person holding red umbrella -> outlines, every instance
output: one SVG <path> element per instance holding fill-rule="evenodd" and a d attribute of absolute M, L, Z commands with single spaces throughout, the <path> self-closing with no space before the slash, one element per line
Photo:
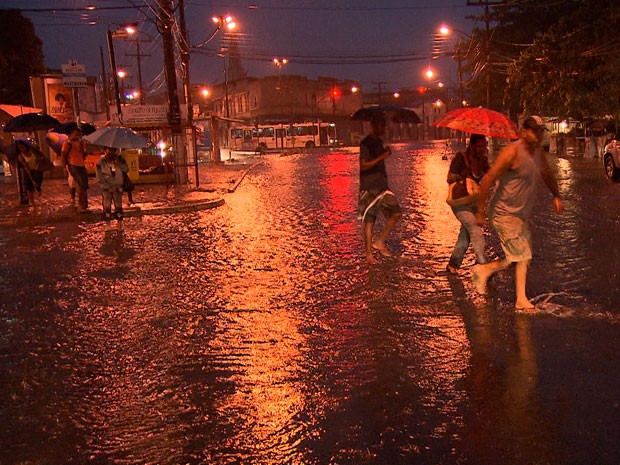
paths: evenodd
<path fill-rule="evenodd" d="M 531 233 L 528 224 L 537 196 L 538 178 L 542 180 L 553 195 L 553 207 L 557 213 L 562 213 L 563 207 L 557 183 L 543 152 L 542 144 L 545 127 L 544 122 L 540 116 L 531 116 L 524 119 L 520 138 L 503 149 L 489 171 L 481 180 L 477 211 L 477 223 L 483 225 L 485 218 L 485 206 L 490 189 L 498 181 L 498 186 L 491 201 L 489 211 L 489 219 L 500 240 L 506 257 L 486 264 L 475 265 L 472 278 L 478 292 L 485 293 L 488 279 L 495 273 L 515 263 L 515 309 L 521 313 L 535 313 L 539 311 L 526 295 L 526 284 L 528 267 L 532 257 Z"/>
<path fill-rule="evenodd" d="M 461 224 L 457 240 L 446 268 L 447 273 L 454 274 L 460 268 L 465 254 L 471 244 L 478 263 L 487 263 L 488 259 L 485 250 L 485 241 L 482 229 L 476 222 L 476 202 L 474 197 L 473 200 L 462 204 L 452 204 L 451 207 L 454 214 Z M 451 162 L 447 178 L 447 183 L 464 182 L 471 180 L 478 184 L 489 169 L 489 164 L 487 156 L 487 141 L 485 136 L 480 134 L 472 134 L 465 152 L 457 152 Z"/>

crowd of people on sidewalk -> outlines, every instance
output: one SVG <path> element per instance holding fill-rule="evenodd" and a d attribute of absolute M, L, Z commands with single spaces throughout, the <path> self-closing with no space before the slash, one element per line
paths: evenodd
<path fill-rule="evenodd" d="M 537 187 L 539 180 L 543 181 L 553 196 L 553 207 L 557 213 L 562 213 L 563 207 L 556 180 L 544 154 L 542 145 L 545 126 L 541 117 L 531 116 L 524 120 L 519 139 L 505 147 L 491 166 L 487 160 L 487 138 L 481 134 L 472 134 L 467 149 L 456 154 L 452 160 L 446 180 L 450 186 L 450 200 L 457 200 L 453 195 L 458 183 L 465 192 L 460 197 L 463 201 L 449 202 L 453 212 L 461 225 L 456 244 L 446 267 L 447 273 L 456 275 L 471 242 L 478 263 L 473 268 L 472 279 L 476 290 L 483 295 L 487 292 L 487 282 L 496 273 L 514 264 L 515 272 L 515 311 L 532 315 L 540 310 L 528 299 L 526 292 L 527 271 L 532 257 L 531 233 L 528 223 L 538 196 Z M 366 260 L 371 265 L 378 263 L 373 254 L 373 249 L 388 257 L 392 255 L 385 242 L 388 236 L 402 217 L 401 209 L 395 196 L 389 189 L 385 161 L 391 154 L 390 146 L 385 146 L 381 138 L 385 133 L 386 117 L 378 113 L 371 121 L 372 132 L 360 143 L 359 165 L 360 169 L 360 191 L 357 217 L 362 221 Z M 505 257 L 488 262 L 485 239 L 482 228 L 488 215 L 491 226 L 499 238 Z M 385 226 L 373 240 L 373 230 L 379 212 L 386 216 Z"/>
<path fill-rule="evenodd" d="M 53 168 L 53 164 L 42 152 L 26 139 L 18 139 L 13 142 L 13 146 L 5 147 L 0 153 L 9 165 L 12 173 L 15 177 L 19 198 L 19 205 L 27 205 L 34 210 L 37 205 L 37 198 L 42 197 L 42 186 L 44 178 L 44 172 Z M 117 219 L 123 220 L 122 194 L 126 191 L 128 198 L 128 205 L 134 204 L 132 193 L 134 186 L 128 174 L 129 168 L 125 160 L 114 148 L 106 147 L 105 153 L 98 161 L 96 167 L 96 179 L 102 191 L 102 199 L 103 215 L 105 220 Z M 87 153 L 81 130 L 77 128 L 70 133 L 68 139 L 61 145 L 60 156 L 66 173 L 71 205 L 78 208 L 79 213 L 86 213 L 90 211 L 88 201 L 89 180 L 85 162 Z M 111 211 L 114 203 L 114 212 Z"/>

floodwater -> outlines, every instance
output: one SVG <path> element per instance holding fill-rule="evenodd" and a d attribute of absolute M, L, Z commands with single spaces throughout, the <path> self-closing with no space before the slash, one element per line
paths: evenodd
<path fill-rule="evenodd" d="M 459 227 L 445 202 L 448 160 L 442 160 L 443 144 L 396 145 L 388 164 L 391 186 L 405 209 L 404 221 L 388 244 L 399 255 L 371 268 L 364 264 L 360 224 L 356 221 L 357 155 L 355 150 L 267 159 L 253 170 L 221 208 L 197 213 L 126 219 L 123 231 L 107 230 L 104 224 L 65 224 L 0 232 L 0 370 L 0 463 L 13 464 L 516 464 L 617 464 L 620 460 L 620 295 L 618 291 L 620 186 L 605 181 L 600 159 L 554 159 L 566 210 L 563 216 L 553 215 L 550 198 L 544 194 L 534 223 L 535 257 L 530 271 L 529 294 L 544 307 L 543 316 L 516 316 L 512 310 L 513 282 L 510 271 L 494 278 L 489 298 L 475 295 L 466 267 L 457 277 L 442 275 Z M 499 251 L 497 240 L 489 234 L 489 252 Z M 471 250 L 465 264 L 474 262 Z"/>

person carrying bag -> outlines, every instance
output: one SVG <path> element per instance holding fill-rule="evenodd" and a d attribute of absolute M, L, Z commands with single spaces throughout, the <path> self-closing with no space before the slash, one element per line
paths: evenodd
<path fill-rule="evenodd" d="M 472 134 L 467 148 L 464 153 L 458 152 L 451 162 L 447 178 L 449 185 L 447 202 L 451 207 L 453 212 L 461 224 L 458 237 L 446 269 L 447 273 L 456 273 L 460 267 L 467 250 L 471 242 L 478 263 L 487 263 L 488 259 L 485 250 L 485 240 L 481 228 L 476 222 L 476 204 L 480 181 L 484 175 L 490 168 L 487 156 L 487 141 L 484 135 Z"/>

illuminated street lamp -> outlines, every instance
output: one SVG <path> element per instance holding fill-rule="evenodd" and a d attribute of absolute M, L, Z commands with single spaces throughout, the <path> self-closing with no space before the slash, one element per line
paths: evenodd
<path fill-rule="evenodd" d="M 283 107 L 282 84 L 282 70 L 283 66 L 287 64 L 288 60 L 285 58 L 274 57 L 273 62 L 278 71 L 278 90 L 279 94 L 280 112 L 280 116 L 284 115 L 283 114 Z"/>
<path fill-rule="evenodd" d="M 431 79 L 435 76 L 435 72 L 431 69 L 430 64 L 425 71 L 424 74 L 427 80 L 427 84 L 422 93 L 424 97 L 425 93 L 430 90 L 430 83 Z M 426 117 L 425 106 L 426 100 L 423 96 L 422 101 L 422 119 L 423 133 L 423 137 L 425 137 L 426 129 Z"/>
<path fill-rule="evenodd" d="M 126 96 L 124 90 L 124 79 L 127 75 L 127 73 L 122 69 L 118 69 L 116 73 L 116 75 L 120 80 L 120 94 L 122 97 L 122 103 L 125 104 L 126 102 Z"/>
<path fill-rule="evenodd" d="M 226 15 L 228 16 L 216 16 L 212 17 L 212 21 L 217 25 L 217 30 L 221 29 L 224 27 L 231 31 L 235 29 L 236 28 L 236 24 L 233 19 L 230 15 Z"/>
<path fill-rule="evenodd" d="M 458 86 L 457 95 L 459 103 L 463 108 L 464 104 L 463 91 L 462 66 L 462 58 L 461 51 L 462 37 L 472 38 L 471 36 L 463 31 L 456 29 L 451 30 L 448 26 L 444 24 L 439 28 L 439 32 L 442 36 L 446 37 L 452 34 L 452 32 L 456 32 L 458 36 L 456 48 L 453 54 L 453 58 L 457 59 Z M 487 107 L 489 102 L 490 89 L 487 88 Z"/>
<path fill-rule="evenodd" d="M 137 72 L 138 84 L 139 95 L 141 104 L 144 104 L 144 94 L 142 74 L 141 60 L 142 56 L 141 52 L 140 43 L 143 41 L 137 37 L 134 39 L 128 39 L 135 41 L 136 45 Z M 123 27 L 130 37 L 138 33 L 137 24 L 128 24 Z M 141 33 L 145 34 L 150 37 L 147 33 L 143 32 Z"/>

